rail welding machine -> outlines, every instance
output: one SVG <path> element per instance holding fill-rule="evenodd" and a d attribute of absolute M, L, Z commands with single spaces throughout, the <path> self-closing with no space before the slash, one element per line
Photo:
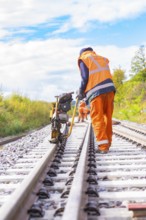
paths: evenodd
<path fill-rule="evenodd" d="M 50 143 L 55 143 L 55 144 L 63 141 L 63 139 L 69 136 L 71 132 L 73 124 L 74 117 L 76 109 L 77 104 L 76 105 L 74 111 L 72 119 L 71 126 L 69 122 L 69 117 L 67 113 L 71 108 L 71 103 L 73 99 L 72 96 L 73 92 L 69 93 L 64 93 L 59 96 L 54 96 L 56 97 L 56 101 L 55 106 L 53 102 L 53 108 L 51 112 L 53 112 L 52 116 L 51 117 L 51 136 Z M 66 128 L 69 126 L 70 126 L 70 129 L 68 133 L 68 130 L 65 134 L 61 132 L 61 129 L 63 124 L 65 124 Z M 77 100 L 76 102 L 77 103 Z"/>

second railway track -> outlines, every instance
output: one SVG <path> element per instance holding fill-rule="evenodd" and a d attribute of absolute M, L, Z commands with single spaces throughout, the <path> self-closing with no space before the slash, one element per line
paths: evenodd
<path fill-rule="evenodd" d="M 113 126 L 114 135 L 113 136 L 113 143 L 108 154 L 102 155 L 96 153 L 95 144 L 95 139 L 90 122 L 74 124 L 73 131 L 71 136 L 59 146 L 49 144 L 48 137 L 41 143 L 30 151 L 23 155 L 12 167 L 5 170 L 5 172 L 1 172 L 0 181 L 0 220 L 74 220 L 146 220 L 146 153 L 145 149 L 146 145 L 146 139 L 143 133 L 139 133 L 133 129 L 121 125 Z"/>

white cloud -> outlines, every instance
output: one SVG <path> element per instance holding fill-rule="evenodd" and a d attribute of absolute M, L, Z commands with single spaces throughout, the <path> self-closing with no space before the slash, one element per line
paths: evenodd
<path fill-rule="evenodd" d="M 69 20 L 65 21 L 67 22 L 61 26 L 61 31 L 64 29 L 77 28 L 81 29 L 87 27 L 87 23 L 93 20 L 103 22 L 111 22 L 116 21 L 119 19 L 131 18 L 140 14 L 146 11 L 146 0 L 134 0 L 130 1 L 124 0 L 95 0 L 85 1 L 81 0 L 76 1 L 72 0 L 68 1 L 64 0 L 49 0 L 45 1 L 39 0 L 28 0 L 30 1 L 22 0 L 16 0 L 10 1 L 4 0 L 0 0 L 0 26 L 4 28 L 7 27 L 21 27 L 41 24 L 42 23 L 51 22 L 53 18 L 56 18 L 62 16 L 69 16 Z"/>
<path fill-rule="evenodd" d="M 88 1 L 78 0 L 72 0 L 68 1 L 64 0 L 15 0 L 11 1 L 5 0 L 0 0 L 0 39 L 5 40 L 6 37 L 8 42 L 0 42 L 0 85 L 8 93 L 14 91 L 18 91 L 34 99 L 40 99 L 50 101 L 54 100 L 54 96 L 63 92 L 76 91 L 80 84 L 80 74 L 77 65 L 77 60 L 79 52 L 81 48 L 90 45 L 85 45 L 85 41 L 78 36 L 76 39 L 59 39 L 33 40 L 26 42 L 21 42 L 21 39 L 13 38 L 13 33 L 17 34 L 20 33 L 23 40 L 23 33 L 31 34 L 31 31 L 36 31 L 27 28 L 41 24 L 53 30 L 52 25 L 59 27 L 54 33 L 64 33 L 71 29 L 76 28 L 82 31 L 90 28 L 90 21 L 109 22 L 115 22 L 119 19 L 125 19 L 134 17 L 139 15 L 146 11 L 146 0 L 135 0 L 131 1 L 123 0 L 92 0 Z M 134 46 L 125 48 L 121 48 L 113 45 L 103 46 L 98 45 L 94 47 L 96 52 L 109 58 L 111 69 L 115 68 L 120 66 L 128 72 L 130 68 L 131 59 L 138 47 Z M 61 16 L 66 18 L 64 20 L 59 19 Z"/>
<path fill-rule="evenodd" d="M 24 43 L 18 43 L 13 44 L 3 43 L 0 44 L 1 51 L 0 49 L 0 72 L 1 76 L 0 79 L 0 83 L 7 91 L 18 91 L 34 99 L 41 99 L 50 101 L 54 100 L 54 96 L 64 92 L 76 91 L 79 87 L 80 83 L 80 75 L 79 70 L 77 64 L 78 55 L 81 48 L 85 46 L 80 39 L 78 40 L 54 39 L 53 41 L 52 39 L 44 41 L 36 41 Z M 115 68 L 120 66 L 128 71 L 130 67 L 131 59 L 134 53 L 137 49 L 135 46 L 131 47 L 123 48 L 119 48 L 115 46 L 111 45 L 112 46 L 98 46 L 94 47 L 94 50 L 101 55 L 105 56 L 109 58 L 110 62 L 111 69 Z"/>
<path fill-rule="evenodd" d="M 77 48 L 80 41 L 70 40 L 65 40 L 57 39 L 55 40 L 37 41 L 25 43 L 14 43 L 16 44 L 1 43 L 0 46 L 1 50 L 0 51 L 0 74 L 1 72 L 0 84 L 8 90 L 13 91 L 19 91 L 30 96 L 34 96 L 31 98 L 43 98 L 42 94 L 45 94 L 44 91 L 46 88 L 47 92 L 44 99 L 52 99 L 56 95 L 62 91 L 69 91 L 76 88 L 79 82 L 79 78 L 77 79 L 74 77 L 78 75 L 77 62 L 77 57 L 79 49 Z M 56 89 L 51 90 L 55 87 Z M 50 91 L 48 95 L 48 90 Z M 56 94 L 53 92 L 56 91 Z"/>

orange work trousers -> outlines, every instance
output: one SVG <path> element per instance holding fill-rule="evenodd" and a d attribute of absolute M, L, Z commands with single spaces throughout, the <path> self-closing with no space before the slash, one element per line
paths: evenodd
<path fill-rule="evenodd" d="M 98 145 L 98 149 L 101 150 L 109 150 L 112 140 L 112 116 L 113 112 L 114 92 L 110 92 L 108 93 L 102 94 L 96 97 L 91 101 L 90 106 L 91 106 L 90 113 L 92 125 L 96 139 Z"/>
<path fill-rule="evenodd" d="M 83 109 L 84 111 L 84 107 L 79 107 L 78 112 L 79 112 L 78 121 L 81 121 L 79 120 L 84 121 L 84 114 Z"/>

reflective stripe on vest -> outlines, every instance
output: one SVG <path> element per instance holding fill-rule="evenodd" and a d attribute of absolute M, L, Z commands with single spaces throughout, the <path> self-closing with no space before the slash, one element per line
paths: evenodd
<path fill-rule="evenodd" d="M 90 71 L 89 70 L 89 75 L 92 74 L 106 70 L 109 70 L 109 67 L 107 63 L 105 67 L 101 67 L 99 63 L 98 64 L 97 60 L 95 60 L 93 56 L 89 56 L 89 58 L 97 67 L 98 68 Z M 105 62 L 106 64 L 106 60 L 104 57 Z"/>
<path fill-rule="evenodd" d="M 102 85 L 98 85 L 91 89 L 86 93 L 86 97 L 89 98 L 92 94 L 98 90 L 109 87 L 113 86 L 114 88 L 114 85 L 111 81 L 110 83 L 106 83 Z"/>
<path fill-rule="evenodd" d="M 89 76 L 87 84 L 84 92 L 87 94 L 89 91 L 89 97 L 90 95 L 90 90 L 96 91 L 101 88 L 109 87 L 110 85 L 106 83 L 106 80 L 109 79 L 112 81 L 112 75 L 111 75 L 108 63 L 109 63 L 108 59 L 104 57 L 98 55 L 94 52 L 90 51 L 86 51 L 80 56 L 78 60 L 78 65 L 79 63 L 79 61 L 82 60 L 88 69 L 89 71 Z M 103 87 L 96 87 L 101 83 Z M 93 89 L 94 87 L 95 89 L 95 90 Z M 79 67 L 80 69 L 80 64 Z"/>
<path fill-rule="evenodd" d="M 107 140 L 100 140 L 102 141 L 98 141 L 97 144 L 100 145 L 104 144 L 108 144 L 110 142 Z"/>

